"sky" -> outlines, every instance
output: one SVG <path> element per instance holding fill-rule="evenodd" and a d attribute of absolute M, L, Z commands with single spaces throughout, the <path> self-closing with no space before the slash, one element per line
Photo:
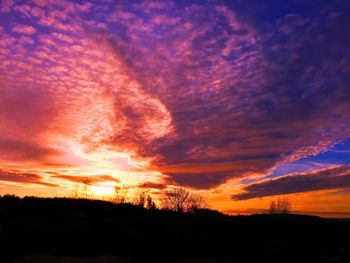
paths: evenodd
<path fill-rule="evenodd" d="M 258 212 L 268 208 L 270 202 L 281 196 L 288 196 L 294 212 L 350 218 L 350 3 L 342 0 L 325 1 L 315 0 L 268 1 L 252 0 L 219 1 L 211 0 L 146 1 L 108 0 L 95 1 L 37 0 L 28 1 L 0 0 L 0 194 L 51 196 L 74 196 L 87 184 L 97 196 L 110 188 L 125 189 L 131 193 L 145 188 L 157 199 L 165 191 L 179 186 L 189 188 L 205 196 L 211 208 L 232 214 Z"/>

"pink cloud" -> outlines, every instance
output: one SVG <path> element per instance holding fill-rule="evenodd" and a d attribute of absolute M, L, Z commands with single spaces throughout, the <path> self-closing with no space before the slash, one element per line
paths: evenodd
<path fill-rule="evenodd" d="M 78 11 L 79 10 L 81 12 L 89 12 L 92 7 L 94 6 L 93 4 L 88 2 L 88 3 L 81 4 L 77 4 L 75 5 Z"/>
<path fill-rule="evenodd" d="M 12 7 L 14 4 L 14 0 L 3 0 L 1 3 L 0 8 L 0 12 L 5 13 L 7 13 L 11 11 Z"/>
<path fill-rule="evenodd" d="M 45 15 L 45 11 L 43 9 L 36 7 L 32 8 L 30 10 L 31 15 L 35 17 L 43 17 Z"/>
<path fill-rule="evenodd" d="M 2 160 L 22 162 L 31 161 L 36 161 L 40 160 L 42 162 L 46 162 L 50 156 L 56 156 L 60 154 L 60 152 L 54 149 L 40 145 L 39 143 L 17 140 L 9 138 L 2 138 L 0 141 L 0 159 Z"/>
<path fill-rule="evenodd" d="M 18 12 L 22 14 L 22 16 L 29 18 L 31 17 L 31 7 L 28 5 L 16 5 L 13 9 Z"/>
<path fill-rule="evenodd" d="M 32 0 L 35 4 L 41 7 L 43 7 L 49 2 L 46 0 Z"/>
<path fill-rule="evenodd" d="M 17 33 L 29 35 L 35 34 L 36 30 L 35 28 L 29 25 L 24 25 L 18 24 L 20 25 L 15 25 L 12 29 L 12 31 Z"/>
<path fill-rule="evenodd" d="M 32 38 L 24 36 L 23 36 L 18 40 L 23 44 L 33 44 L 34 42 Z"/>

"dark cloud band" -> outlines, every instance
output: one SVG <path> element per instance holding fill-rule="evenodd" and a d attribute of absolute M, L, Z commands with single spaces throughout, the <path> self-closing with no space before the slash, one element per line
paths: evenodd
<path fill-rule="evenodd" d="M 257 183 L 251 184 L 243 188 L 243 192 L 232 196 L 233 200 L 244 200 L 267 196 L 278 195 L 307 192 L 309 191 L 345 188 L 350 187 L 350 166 L 340 166 L 333 168 L 325 169 L 307 173 L 295 174 L 284 176 L 280 178 L 265 181 Z"/>

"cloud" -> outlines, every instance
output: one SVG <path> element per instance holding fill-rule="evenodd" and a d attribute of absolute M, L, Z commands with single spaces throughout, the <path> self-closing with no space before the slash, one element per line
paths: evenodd
<path fill-rule="evenodd" d="M 225 182 L 230 178 L 235 177 L 235 175 L 231 172 L 222 172 L 204 173 L 200 172 L 202 173 L 194 173 L 188 174 L 184 173 L 180 174 L 176 173 L 167 173 L 168 177 L 168 183 L 171 184 L 179 185 L 188 187 L 196 189 L 207 189 L 214 188 Z"/>
<path fill-rule="evenodd" d="M 137 187 L 142 188 L 160 189 L 164 189 L 167 188 L 167 184 L 163 183 L 162 183 L 146 182 L 141 184 Z"/>
<path fill-rule="evenodd" d="M 35 28 L 29 25 L 16 25 L 12 28 L 13 32 L 14 32 L 22 34 L 31 35 L 35 34 L 36 30 Z"/>
<path fill-rule="evenodd" d="M 59 186 L 55 184 L 42 181 L 42 177 L 40 175 L 31 173 L 26 173 L 11 171 L 4 170 L 0 170 L 0 181 L 5 181 L 18 183 L 25 184 L 29 183 L 30 184 L 37 184 L 50 187 L 56 187 Z"/>
<path fill-rule="evenodd" d="M 89 12 L 90 10 L 94 5 L 91 3 L 88 2 L 84 4 L 77 4 L 75 5 L 78 11 L 79 10 L 81 12 Z"/>
<path fill-rule="evenodd" d="M 47 3 L 49 1 L 45 0 L 33 0 L 33 2 L 37 5 L 41 7 L 44 7 Z"/>
<path fill-rule="evenodd" d="M 109 175 L 88 176 L 81 176 L 61 175 L 53 175 L 52 178 L 55 178 L 67 180 L 76 183 L 80 183 L 84 184 L 89 185 L 97 183 L 106 182 L 116 182 L 116 183 L 120 182 L 120 180 Z"/>
<path fill-rule="evenodd" d="M 50 162 L 52 158 L 59 157 L 62 152 L 56 147 L 47 141 L 44 135 L 52 124 L 52 120 L 57 116 L 58 112 L 51 94 L 48 90 L 48 86 L 43 86 L 37 84 L 33 86 L 31 78 L 35 78 L 28 73 L 25 78 L 21 77 L 17 78 L 16 82 L 13 82 L 6 77 L 2 76 L 2 85 L 0 89 L 0 129 L 2 136 L 0 140 L 0 159 L 15 162 L 33 161 L 45 163 Z M 28 42 L 28 40 L 23 40 L 23 35 L 17 40 Z M 14 67 L 13 72 L 19 69 Z M 24 70 L 24 65 L 21 69 Z"/>
<path fill-rule="evenodd" d="M 54 149 L 37 144 L 26 141 L 24 141 L 13 139 L 8 139 L 0 138 L 0 159 L 4 160 L 21 161 L 28 161 L 32 160 L 36 161 L 40 160 L 43 162 L 51 156 L 56 156 L 60 155 L 60 152 Z"/>
<path fill-rule="evenodd" d="M 0 8 L 0 12 L 5 13 L 6 13 L 10 12 L 12 7 L 14 4 L 14 0 L 3 0 L 1 3 Z"/>
<path fill-rule="evenodd" d="M 48 149 L 56 149 L 66 154 L 65 159 L 73 159 L 78 155 L 93 161 L 102 149 L 129 155 L 132 162 L 148 171 L 162 173 L 168 183 L 206 189 L 214 188 L 230 179 L 256 175 L 265 175 L 279 164 L 322 152 L 350 136 L 350 97 L 348 87 L 350 72 L 349 29 L 349 15 L 340 7 L 324 4 L 323 11 L 317 16 L 293 9 L 287 10 L 276 4 L 277 16 L 269 19 L 263 8 L 257 10 L 248 8 L 242 3 L 220 4 L 216 1 L 191 3 L 173 1 L 128 3 L 90 3 L 79 5 L 65 1 L 58 1 L 45 8 L 45 15 L 37 9 L 32 15 L 31 26 L 6 24 L 1 39 L 1 50 L 0 99 L 0 132 L 8 143 L 2 143 L 3 153 L 10 142 L 19 141 L 23 144 L 16 152 L 9 150 L 12 160 L 47 156 L 50 161 L 55 154 Z M 34 32 L 28 40 L 10 31 L 24 33 Z M 110 158 L 109 154 L 103 153 L 100 158 Z M 84 17 L 89 11 L 89 21 Z M 337 15 L 332 11 L 339 9 Z"/>
<path fill-rule="evenodd" d="M 140 88 L 158 99 L 170 113 L 172 130 L 158 138 L 148 141 L 141 137 L 133 149 L 139 158 L 151 158 L 151 169 L 160 171 L 169 176 L 171 181 L 189 186 L 206 188 L 215 187 L 233 177 L 241 177 L 254 173 L 263 174 L 280 163 L 318 154 L 341 140 L 350 136 L 350 130 L 347 124 L 349 117 L 347 113 L 350 98 L 347 89 L 347 76 L 350 70 L 346 57 L 350 57 L 344 44 L 350 41 L 341 25 L 347 18 L 343 15 L 336 18 L 325 16 L 322 21 L 300 15 L 286 15 L 275 21 L 262 23 L 259 28 L 243 19 L 228 7 L 197 4 L 187 8 L 165 13 L 155 21 L 127 16 L 114 23 L 116 28 L 124 26 L 126 35 L 113 36 L 111 42 L 117 55 L 125 64 L 131 77 L 143 84 Z M 106 143 L 118 145 L 122 136 L 132 136 L 117 127 L 117 135 Z M 207 167 L 212 172 L 200 171 L 195 175 L 186 171 L 197 165 Z M 186 167 L 183 171 L 174 173 L 163 168 L 171 165 Z M 229 163 L 224 174 L 214 168 L 223 163 Z M 255 163 L 244 168 L 238 165 L 242 161 L 250 161 Z M 129 121 L 134 125 L 138 124 L 138 119 L 130 116 Z M 339 58 L 337 50 L 336 46 L 345 52 Z M 156 9 L 152 8 L 146 11 L 156 15 Z M 174 19 L 174 25 L 167 22 L 169 18 Z M 129 13 L 134 13 L 132 8 L 126 8 Z M 118 108 L 123 107 L 123 102 L 118 102 Z M 157 34 L 158 30 L 162 30 L 162 35 Z M 337 93 L 343 96 L 330 96 Z M 268 29 L 270 34 L 262 33 Z M 135 128 L 132 134 L 138 134 Z"/>
<path fill-rule="evenodd" d="M 297 193 L 320 190 L 324 190 L 350 187 L 350 166 L 344 165 L 310 172 L 293 174 L 277 178 L 277 179 L 266 180 L 262 182 L 251 184 L 243 188 L 243 192 L 232 196 L 233 200 L 244 200 L 274 195 L 279 195 Z"/>

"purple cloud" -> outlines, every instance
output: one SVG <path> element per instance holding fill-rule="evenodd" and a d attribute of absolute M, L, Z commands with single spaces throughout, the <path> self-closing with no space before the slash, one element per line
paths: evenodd
<path fill-rule="evenodd" d="M 341 166 L 324 169 L 306 173 L 293 174 L 277 178 L 277 179 L 266 180 L 262 182 L 251 184 L 243 188 L 243 192 L 232 196 L 232 199 L 237 200 L 244 200 L 267 196 L 288 194 L 306 192 L 320 190 L 337 189 L 350 187 L 350 166 Z"/>

